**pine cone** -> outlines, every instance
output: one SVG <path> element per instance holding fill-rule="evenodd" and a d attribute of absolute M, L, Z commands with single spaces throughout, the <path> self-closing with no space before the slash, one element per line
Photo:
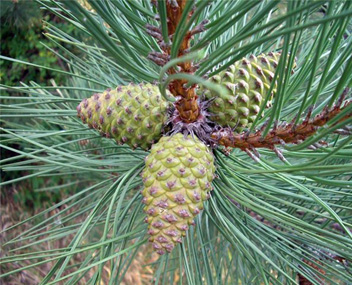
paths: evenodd
<path fill-rule="evenodd" d="M 150 241 L 153 242 L 153 248 L 160 254 L 172 251 L 176 244 L 182 242 L 181 236 L 185 236 L 189 226 L 194 223 L 193 219 L 203 208 L 203 203 L 208 197 L 215 170 L 213 155 L 206 145 L 196 138 L 189 136 L 185 137 L 179 133 L 173 136 L 166 136 L 161 138 L 159 142 L 153 145 L 151 149 L 151 153 L 146 157 L 146 166 L 142 175 L 145 188 L 142 193 L 144 197 L 143 202 L 147 205 L 144 209 L 147 214 L 146 222 L 149 224 Z"/>
<path fill-rule="evenodd" d="M 263 54 L 258 56 L 251 55 L 248 59 L 244 58 L 232 65 L 226 70 L 210 78 L 212 82 L 223 85 L 229 90 L 229 94 L 225 95 L 219 95 L 209 90 L 204 93 L 207 99 L 216 98 L 209 107 L 209 112 L 213 114 L 211 119 L 224 127 L 228 126 L 235 129 L 236 132 L 240 132 L 244 128 L 250 127 L 251 124 L 255 119 L 260 109 L 261 105 L 268 93 L 279 61 L 280 53 L 268 53 L 267 55 Z M 275 82 L 273 89 L 270 95 L 270 99 L 267 101 L 266 108 L 271 107 L 271 100 L 277 90 L 277 82 Z"/>
<path fill-rule="evenodd" d="M 114 138 L 118 144 L 127 144 L 133 148 L 140 147 L 144 149 L 149 149 L 151 145 L 161 137 L 162 128 L 167 119 L 167 113 L 168 103 L 161 95 L 157 86 L 150 84 L 143 84 L 135 85 L 131 84 L 127 86 L 120 86 L 113 90 L 109 89 L 100 94 L 94 94 L 91 98 L 83 100 L 77 107 L 78 116 L 90 127 L 99 130 L 102 135 L 109 138 Z"/>

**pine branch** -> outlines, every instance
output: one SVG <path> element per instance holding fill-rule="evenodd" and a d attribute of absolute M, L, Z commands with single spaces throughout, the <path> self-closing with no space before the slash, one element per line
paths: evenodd
<path fill-rule="evenodd" d="M 68 283 L 90 280 L 120 284 L 133 266 L 132 260 L 139 254 L 148 256 L 140 246 L 145 242 L 146 226 L 142 223 L 144 216 L 139 190 L 142 182 L 133 167 L 143 162 L 146 152 L 125 146 L 115 146 L 111 140 L 99 138 L 96 132 L 84 127 L 74 115 L 75 104 L 94 92 L 98 93 L 110 86 L 123 86 L 130 82 L 159 81 L 161 94 L 174 84 L 174 95 L 179 102 L 178 110 L 170 110 L 170 124 L 176 133 L 185 130 L 199 137 L 208 137 L 213 133 L 242 139 L 245 152 L 258 161 L 259 150 L 248 143 L 253 141 L 273 151 L 284 160 L 277 144 L 306 142 L 286 151 L 296 164 L 283 167 L 263 159 L 259 165 L 251 162 L 243 151 L 225 159 L 222 153 L 215 151 L 219 178 L 212 183 L 215 188 L 195 226 L 190 228 L 183 244 L 158 260 L 148 261 L 155 276 L 147 280 L 159 284 L 172 284 L 181 278 L 183 283 L 214 284 L 220 279 L 227 283 L 269 283 L 296 284 L 298 273 L 316 285 L 321 279 L 328 283 L 351 283 L 352 277 L 350 266 L 351 244 L 346 229 L 350 232 L 351 181 L 345 178 L 350 174 L 351 141 L 336 135 L 336 146 L 331 153 L 294 151 L 312 144 L 311 148 L 321 147 L 316 142 L 327 133 L 351 134 L 350 102 L 330 108 L 345 86 L 349 85 L 351 70 L 350 57 L 352 49 L 348 18 L 352 11 L 350 2 L 338 1 L 326 3 L 325 16 L 317 15 L 321 3 L 241 1 L 152 0 L 159 14 L 153 18 L 156 10 L 146 1 L 90 1 L 94 10 L 84 11 L 71 1 L 48 0 L 39 2 L 54 14 L 89 34 L 89 43 L 51 25 L 49 32 L 55 46 L 60 42 L 58 56 L 72 67 L 71 72 L 54 70 L 69 76 L 69 81 L 58 86 L 41 86 L 33 82 L 16 86 L 0 86 L 27 96 L 5 96 L 1 118 L 7 129 L 1 140 L 1 146 L 15 154 L 2 160 L 2 171 L 7 175 L 19 170 L 26 174 L 6 180 L 3 185 L 54 178 L 50 185 L 38 186 L 37 193 L 72 189 L 69 197 L 38 214 L 6 229 L 14 237 L 3 246 L 10 247 L 9 255 L 0 258 L 7 272 L 2 272 L 1 278 L 28 271 L 38 271 L 43 265 L 48 271 L 42 283 L 53 284 L 67 279 Z M 329 107 L 318 115 L 297 120 L 289 127 L 281 122 L 269 133 L 263 129 L 253 134 L 249 132 L 238 135 L 229 129 L 213 129 L 215 123 L 209 121 L 207 101 L 196 102 L 193 83 L 218 93 L 217 85 L 200 77 L 208 73 L 212 77 L 250 53 L 267 52 L 274 49 L 282 52 L 283 57 L 297 56 L 299 69 L 291 80 L 283 65 L 277 66 L 278 89 L 277 104 L 271 113 L 274 120 L 279 118 L 282 111 L 286 114 L 318 102 L 329 102 Z M 201 111 L 196 121 L 189 123 L 195 101 Z M 202 39 L 192 38 L 197 33 L 202 32 L 205 28 L 209 29 Z M 66 44 L 82 52 L 82 58 L 67 48 Z M 1 58 L 22 65 L 24 60 Z M 41 246 L 50 244 L 49 252 Z M 320 130 L 328 122 L 328 130 Z M 60 243 L 68 236 L 67 244 Z M 182 111 L 183 122 L 177 111 Z M 269 121 L 265 127 L 272 129 Z M 11 264 L 20 264 L 11 269 Z M 37 67 L 41 65 L 25 63 Z"/>
<path fill-rule="evenodd" d="M 183 0 L 175 0 L 171 1 L 166 1 L 167 26 L 168 38 L 169 43 L 166 43 L 163 37 L 163 29 L 148 24 L 146 27 L 147 33 L 154 37 L 163 51 L 163 53 L 151 52 L 148 56 L 148 58 L 160 66 L 164 66 L 169 61 L 172 54 L 172 45 L 178 45 L 177 56 L 183 56 L 189 52 L 191 41 L 195 34 L 203 32 L 205 29 L 205 24 L 209 21 L 205 20 L 188 32 L 186 30 L 184 37 L 179 39 L 175 39 L 174 35 L 182 35 L 182 29 L 184 25 L 180 25 L 181 22 L 188 23 L 194 12 L 194 5 Z M 195 84 L 190 87 L 186 86 L 189 81 L 185 79 L 176 79 L 171 81 L 168 87 L 169 90 L 174 96 L 180 99 L 174 104 L 183 122 L 190 123 L 196 121 L 200 114 L 200 107 L 197 101 L 198 97 L 195 90 L 196 86 Z M 177 68 L 171 68 L 168 70 L 168 74 L 182 73 L 193 74 L 198 68 L 196 64 L 192 61 L 188 61 L 177 64 Z"/>
<path fill-rule="evenodd" d="M 316 133 L 318 129 L 326 124 L 334 118 L 348 106 L 352 103 L 351 99 L 347 101 L 342 105 L 344 99 L 349 91 L 349 88 L 346 88 L 337 103 L 332 108 L 325 107 L 323 111 L 312 119 L 311 116 L 313 108 L 309 108 L 308 112 L 305 119 L 301 124 L 295 125 L 296 117 L 288 124 L 284 122 L 279 125 L 275 122 L 273 129 L 264 137 L 262 137 L 262 133 L 266 126 L 266 123 L 259 130 L 252 134 L 243 132 L 239 134 L 234 134 L 231 128 L 222 128 L 216 131 L 212 135 L 212 137 L 217 143 L 226 147 L 237 148 L 247 152 L 252 157 L 254 152 L 256 152 L 256 148 L 267 148 L 275 151 L 280 158 L 280 152 L 276 147 L 276 145 L 283 145 L 287 143 L 298 144 L 302 142 Z M 351 112 L 339 120 L 339 122 L 344 121 L 352 116 Z M 349 133 L 347 128 L 344 133 Z"/>

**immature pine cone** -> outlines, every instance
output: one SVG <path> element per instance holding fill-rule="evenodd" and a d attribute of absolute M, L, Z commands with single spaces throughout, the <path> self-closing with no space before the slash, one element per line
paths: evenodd
<path fill-rule="evenodd" d="M 144 149 L 149 149 L 152 144 L 157 141 L 161 136 L 162 127 L 167 119 L 167 113 L 168 103 L 161 95 L 157 86 L 150 84 L 140 84 L 138 85 L 130 84 L 127 86 L 119 86 L 115 89 L 109 89 L 100 94 L 94 94 L 91 98 L 85 99 L 78 105 L 77 109 L 78 115 L 84 123 L 87 123 L 89 127 L 99 130 L 102 135 L 109 138 L 114 138 L 118 144 L 127 144 L 133 148 L 140 147 Z"/>
<path fill-rule="evenodd" d="M 146 165 L 142 175 L 144 186 L 142 193 L 144 197 L 143 201 L 146 205 L 144 209 L 147 214 L 146 221 L 149 225 L 150 242 L 153 242 L 153 248 L 160 254 L 172 251 L 176 244 L 182 242 L 181 236 L 185 236 L 188 227 L 194 223 L 193 219 L 203 208 L 203 203 L 208 197 L 215 171 L 214 160 L 212 153 L 205 144 L 198 139 L 178 133 L 173 136 L 166 136 L 161 138 L 159 142 L 153 145 L 151 149 L 151 153 L 146 157 L 145 163 Z"/>
<path fill-rule="evenodd" d="M 211 119 L 220 125 L 224 127 L 228 126 L 235 129 L 236 132 L 240 132 L 244 128 L 250 127 L 251 124 L 255 119 L 260 109 L 262 103 L 267 95 L 277 67 L 281 53 L 270 53 L 257 56 L 251 55 L 248 59 L 244 58 L 232 65 L 226 70 L 208 79 L 215 83 L 223 85 L 229 90 L 229 94 L 225 95 L 220 95 L 210 90 L 206 90 L 204 94 L 207 99 L 216 98 L 209 107 L 209 112 L 213 114 Z M 270 99 L 267 101 L 266 108 L 271 107 L 271 100 L 277 90 L 277 82 L 275 82 L 273 89 L 270 95 Z"/>

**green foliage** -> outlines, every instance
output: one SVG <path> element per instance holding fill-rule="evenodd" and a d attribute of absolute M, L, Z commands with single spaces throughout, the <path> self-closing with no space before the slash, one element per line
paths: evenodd
<path fill-rule="evenodd" d="M 50 52 L 40 41 L 44 38 L 42 34 L 42 29 L 39 25 L 35 28 L 14 31 L 11 26 L 6 26 L 1 28 L 1 37 L 7 40 L 2 40 L 1 43 L 2 54 L 9 57 L 16 58 L 20 60 L 27 60 L 35 64 L 50 67 L 57 66 L 58 62 L 57 57 Z M 35 80 L 41 82 L 47 82 L 48 80 L 53 78 L 56 82 L 60 82 L 64 79 L 62 75 L 53 73 L 44 69 L 36 68 L 29 70 L 19 63 L 14 63 L 2 60 L 0 63 L 2 66 L 2 71 L 0 75 L 2 79 L 2 83 L 8 85 L 15 85 L 22 81 L 27 82 Z M 48 46 L 53 47 L 53 43 Z"/>
<path fill-rule="evenodd" d="M 45 84 L 49 84 L 49 80 L 53 79 L 56 82 L 61 83 L 66 80 L 63 75 L 46 69 L 40 68 L 42 66 L 52 68 L 59 66 L 64 70 L 68 66 L 47 48 L 55 49 L 56 44 L 48 39 L 45 35 L 45 27 L 42 23 L 48 21 L 54 21 L 59 28 L 71 34 L 77 38 L 82 39 L 82 33 L 76 30 L 74 26 L 55 17 L 51 13 L 41 12 L 40 7 L 37 2 L 30 0 L 8 0 L 1 2 L 1 25 L 0 29 L 1 45 L 1 54 L 4 56 L 30 62 L 40 67 L 34 68 L 27 68 L 20 63 L 0 60 L 1 69 L 0 74 L 1 84 L 12 86 L 17 85 L 21 82 L 37 81 Z M 69 44 L 64 46 L 77 53 L 78 49 L 73 49 Z"/>
<path fill-rule="evenodd" d="M 2 26 L 5 24 L 13 30 L 22 29 L 28 29 L 38 24 L 42 16 L 40 8 L 35 1 L 31 0 L 5 0 L 1 2 L 0 17 Z"/>
<path fill-rule="evenodd" d="M 295 118 L 300 122 L 309 106 L 314 105 L 313 115 L 321 113 L 325 106 L 332 106 L 352 79 L 352 38 L 351 33 L 352 1 L 189 1 L 197 6 L 192 17 L 174 35 L 171 50 L 176 55 L 182 35 L 205 19 L 210 20 L 203 34 L 195 36 L 192 48 L 200 67 L 194 75 L 186 74 L 166 75 L 164 70 L 147 59 L 149 52 L 159 49 L 154 39 L 145 32 L 145 24 L 160 25 L 155 19 L 156 12 L 166 18 L 161 0 L 157 9 L 148 1 L 88 1 L 93 10 L 88 10 L 77 1 L 40 1 L 42 6 L 71 24 L 95 41 L 89 44 L 59 28 L 53 22 L 48 24 L 48 36 L 60 51 L 56 53 L 62 61 L 70 65 L 70 71 L 41 66 L 41 69 L 53 71 L 68 78 L 66 85 L 54 86 L 32 82 L 18 86 L 1 86 L 9 91 L 22 92 L 21 96 L 3 96 L 11 103 L 2 107 L 1 120 L 5 126 L 0 146 L 15 152 L 16 156 L 2 159 L 2 169 L 6 172 L 25 170 L 28 174 L 1 183 L 6 185 L 40 177 L 60 177 L 66 181 L 78 180 L 80 191 L 11 228 L 8 232 L 28 221 L 39 221 L 3 246 L 18 246 L 18 251 L 3 257 L 0 262 L 6 264 L 17 262 L 22 267 L 3 273 L 4 277 L 54 261 L 42 284 L 76 284 L 89 273 L 94 272 L 88 284 L 97 284 L 104 279 L 108 267 L 110 284 L 120 284 L 136 254 L 147 241 L 141 193 L 142 182 L 139 176 L 147 152 L 117 145 L 84 126 L 76 116 L 76 106 L 84 98 L 90 97 L 92 93 L 129 82 L 150 82 L 160 77 L 160 87 L 163 95 L 170 79 L 185 77 L 191 82 L 208 85 L 202 76 L 217 74 L 244 56 L 271 51 L 282 51 L 276 74 L 278 85 L 272 108 L 265 111 L 264 118 L 258 117 L 252 126 L 253 130 L 269 119 L 265 133 L 269 132 L 275 120 L 290 121 Z M 341 117 L 352 112 L 352 103 L 337 118 L 301 145 L 281 147 L 287 162 L 280 161 L 273 151 L 260 149 L 261 159 L 255 163 L 243 151 L 235 150 L 228 156 L 219 150 L 215 152 L 218 179 L 213 180 L 214 190 L 202 213 L 196 217 L 196 225 L 188 231 L 186 239 L 169 255 L 164 255 L 153 264 L 154 284 L 295 284 L 298 272 L 315 284 L 320 284 L 319 278 L 330 284 L 348 284 L 352 282 L 351 271 L 347 262 L 337 262 L 335 256 L 340 257 L 343 261 L 352 260 L 352 219 L 352 181 L 352 137 L 335 134 L 336 129 L 352 125 L 352 118 L 338 122 Z M 68 235 L 73 236 L 69 244 L 48 252 L 35 250 L 35 245 L 47 240 L 59 241 Z M 306 147 L 325 140 L 330 145 L 314 150 Z M 2 60 L 34 66 L 27 61 L 1 56 Z M 305 262 L 310 261 L 325 271 L 325 276 Z M 84 57 L 76 55 L 66 44 L 84 53 Z M 290 71 L 296 56 L 297 68 L 293 75 Z M 162 28 L 163 38 L 168 37 L 165 22 Z M 9 145 L 14 143 L 22 146 L 19 150 Z M 50 216 L 45 216 L 56 208 L 58 212 Z M 21 255 L 22 249 L 29 249 L 29 253 Z M 290 55 L 289 67 L 284 67 Z M 22 118 L 21 125 L 15 121 Z"/>

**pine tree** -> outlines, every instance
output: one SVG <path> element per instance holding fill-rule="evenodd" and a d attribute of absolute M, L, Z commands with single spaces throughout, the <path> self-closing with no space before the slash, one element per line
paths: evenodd
<path fill-rule="evenodd" d="M 202 209 L 194 208 L 194 220 L 181 232 L 186 236 L 174 242 L 169 250 L 158 250 L 161 255 L 152 262 L 153 278 L 145 283 L 167 284 L 352 284 L 351 158 L 352 16 L 352 1 L 263 1 L 127 0 L 73 1 L 42 0 L 37 2 L 45 9 L 72 24 L 87 35 L 87 40 L 76 39 L 51 23 L 47 23 L 47 37 L 57 45 L 58 50 L 51 50 L 70 67 L 70 71 L 54 70 L 67 76 L 67 82 L 53 82 L 52 86 L 42 86 L 39 82 L 21 83 L 17 86 L 1 86 L 2 90 L 22 92 L 22 96 L 1 96 L 8 103 L 2 106 L 2 148 L 16 152 L 14 157 L 2 158 L 2 171 L 25 170 L 24 176 L 1 182 L 3 186 L 46 177 L 60 177 L 61 183 L 55 186 L 55 190 L 63 190 L 74 183 L 80 190 L 41 213 L 5 230 L 9 232 L 30 222 L 32 226 L 2 246 L 16 245 L 16 250 L 1 258 L 1 264 L 18 263 L 19 268 L 1 273 L 2 279 L 24 270 L 34 270 L 45 262 L 51 267 L 41 284 L 77 284 L 121 284 L 138 252 L 152 250 L 149 241 L 148 219 L 143 209 L 151 196 L 148 177 L 141 175 L 145 166 L 153 168 L 155 164 L 144 160 L 151 152 L 140 145 L 117 144 L 111 138 L 113 122 L 119 119 L 109 117 L 113 101 L 99 104 L 102 94 L 111 100 L 110 89 L 116 97 L 120 90 L 132 90 L 147 83 L 156 85 L 153 97 L 168 101 L 167 119 L 162 128 L 162 136 L 194 137 L 204 153 L 213 153 L 217 177 L 207 177 L 213 188 L 202 200 Z M 60 241 L 65 238 L 70 242 L 48 252 L 40 249 L 42 243 Z M 229 117 L 218 123 L 215 105 L 221 109 L 221 102 L 225 102 Z M 166 220 L 183 219 L 186 209 L 175 206 L 181 216 L 166 215 Z M 83 57 L 74 55 L 63 43 L 82 51 Z M 81 111 L 88 98 L 95 108 Z M 182 155 L 168 145 L 170 152 L 181 161 Z M 172 196 L 167 202 L 184 203 L 180 197 Z M 1 60 L 21 61 L 1 55 Z M 157 151 L 164 146 L 152 141 Z M 89 111 L 98 122 L 89 121 Z M 195 151 L 184 142 L 188 153 Z M 182 181 L 182 168 L 176 176 Z M 165 185 L 171 189 L 178 181 Z M 137 119 L 141 105 L 136 104 Z M 34 64 L 20 61 L 30 68 Z M 122 105 L 128 115 L 131 110 Z M 145 112 L 146 119 L 152 113 Z M 51 191 L 47 188 L 35 191 Z"/>

